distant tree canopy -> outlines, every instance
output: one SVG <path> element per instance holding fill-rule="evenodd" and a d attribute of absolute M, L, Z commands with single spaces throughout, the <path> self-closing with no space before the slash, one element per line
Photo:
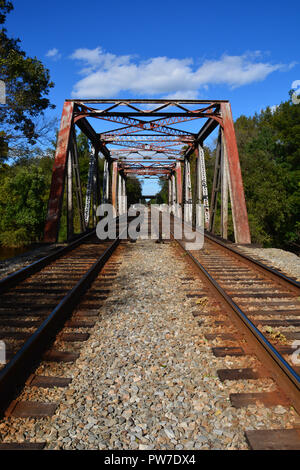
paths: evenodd
<path fill-rule="evenodd" d="M 42 166 L 33 161 L 30 165 L 24 164 L 11 168 L 1 180 L 0 203 L 0 243 L 4 246 L 12 247 L 25 245 L 29 243 L 39 241 L 42 237 L 46 213 L 48 188 L 50 182 L 45 173 Z"/>
<path fill-rule="evenodd" d="M 252 239 L 267 246 L 281 246 L 300 247 L 300 223 L 299 219 L 300 209 L 300 105 L 296 105 L 290 100 L 282 103 L 273 110 L 269 108 L 252 117 L 240 116 L 235 124 L 245 191 L 245 195 L 248 209 Z"/>
<path fill-rule="evenodd" d="M 128 207 L 133 204 L 138 203 L 142 197 L 142 187 L 140 181 L 135 177 L 131 177 L 127 179 L 126 184 L 127 203 Z"/>
<path fill-rule="evenodd" d="M 39 60 L 35 57 L 33 58 L 27 57 L 25 52 L 20 48 L 20 40 L 7 37 L 7 30 L 3 27 L 0 32 L 0 79 L 4 81 L 6 88 L 6 105 L 0 105 L 0 123 L 1 127 L 0 136 L 0 157 L 2 161 L 7 157 L 8 146 L 20 139 L 24 139 L 30 144 L 34 144 L 39 135 L 36 128 L 35 119 L 48 108 L 55 108 L 46 97 L 51 89 L 55 85 L 50 80 L 49 72 Z M 0 0 L 0 24 L 5 24 L 6 16 L 13 8 L 12 2 L 4 0 Z"/>

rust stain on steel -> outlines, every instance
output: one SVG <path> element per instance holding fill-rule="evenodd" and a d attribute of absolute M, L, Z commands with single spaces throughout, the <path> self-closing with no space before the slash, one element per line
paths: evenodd
<path fill-rule="evenodd" d="M 221 110 L 223 121 L 223 127 L 228 159 L 229 172 L 231 184 L 232 198 L 233 198 L 232 205 L 232 209 L 236 224 L 236 243 L 248 244 L 251 243 L 250 233 L 246 205 L 243 185 L 240 165 L 235 133 L 230 103 L 221 103 Z"/>
<path fill-rule="evenodd" d="M 117 162 L 113 162 L 112 173 L 112 205 L 116 215 L 117 209 L 117 184 L 118 168 L 118 164 Z"/>
<path fill-rule="evenodd" d="M 63 108 L 61 121 L 57 144 L 56 152 L 52 174 L 50 193 L 48 207 L 48 211 L 44 233 L 44 242 L 54 242 L 57 240 L 63 195 L 65 172 L 70 136 L 74 106 L 74 102 L 65 102 Z"/>
<path fill-rule="evenodd" d="M 177 194 L 177 202 L 180 206 L 182 203 L 182 179 L 181 170 L 181 166 L 180 162 L 177 162 L 176 165 L 176 171 L 175 169 L 176 175 Z"/>
<path fill-rule="evenodd" d="M 141 175 L 160 175 L 160 174 L 164 175 L 164 174 L 168 175 L 170 174 L 170 170 L 168 169 L 137 169 L 131 168 L 133 169 L 128 168 L 123 171 L 127 174 L 127 173 Z"/>

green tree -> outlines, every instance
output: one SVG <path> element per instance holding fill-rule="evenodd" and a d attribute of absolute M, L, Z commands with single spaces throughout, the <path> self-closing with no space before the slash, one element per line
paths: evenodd
<path fill-rule="evenodd" d="M 50 80 L 49 71 L 44 66 L 36 57 L 32 58 L 27 56 L 20 46 L 20 40 L 7 37 L 7 30 L 3 27 L 0 32 L 0 79 L 4 81 L 6 86 L 6 105 L 0 105 L 0 124 L 2 128 L 0 134 L 0 153 L 2 160 L 7 157 L 7 146 L 19 139 L 24 139 L 31 144 L 35 144 L 38 134 L 35 123 L 35 119 L 48 108 L 55 108 L 46 97 L 51 89 L 55 85 Z M 0 24 L 4 24 L 7 15 L 13 8 L 12 2 L 4 0 L 0 0 Z"/>
<path fill-rule="evenodd" d="M 142 197 L 142 187 L 140 182 L 137 177 L 132 176 L 126 180 L 126 185 L 127 203 L 128 207 L 133 204 L 138 203 L 139 201 Z"/>
<path fill-rule="evenodd" d="M 49 179 L 45 175 L 42 168 L 33 163 L 25 166 L 20 165 L 9 169 L 1 179 L 0 206 L 0 241 L 3 246 L 8 246 L 13 247 L 26 245 L 40 240 L 43 232 L 45 216 L 46 214 Z"/>
<path fill-rule="evenodd" d="M 263 245 L 294 248 L 300 245 L 300 225 L 299 221 L 300 203 L 300 106 L 293 104 L 291 100 L 281 103 L 274 111 L 269 108 L 252 117 L 240 116 L 235 124 L 247 204 L 252 240 Z"/>

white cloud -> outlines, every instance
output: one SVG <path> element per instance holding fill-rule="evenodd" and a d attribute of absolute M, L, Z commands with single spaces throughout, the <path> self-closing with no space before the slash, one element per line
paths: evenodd
<path fill-rule="evenodd" d="M 179 59 L 164 57 L 157 57 L 144 61 L 139 61 L 136 56 L 125 55 L 120 57 L 104 51 L 100 46 L 94 49 L 83 48 L 75 50 L 70 58 L 79 61 L 82 65 L 80 72 L 84 77 L 75 84 L 72 95 L 79 98 L 106 97 L 116 96 L 121 92 L 127 92 L 137 95 L 163 95 L 169 98 L 197 98 L 200 89 L 206 89 L 210 85 L 226 85 L 233 88 L 264 80 L 270 74 L 279 70 L 284 70 L 287 66 L 283 64 L 272 64 L 261 60 L 262 53 L 258 51 L 245 53 L 239 56 L 232 56 L 225 54 L 218 59 L 205 61 L 197 68 L 192 58 Z"/>
<path fill-rule="evenodd" d="M 59 52 L 57 48 L 52 48 L 54 49 L 50 49 L 46 54 L 46 57 L 52 58 L 54 60 L 59 60 L 62 56 Z"/>

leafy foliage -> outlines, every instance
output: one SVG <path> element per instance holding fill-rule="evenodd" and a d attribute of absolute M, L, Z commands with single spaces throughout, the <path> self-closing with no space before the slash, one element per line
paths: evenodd
<path fill-rule="evenodd" d="M 295 247 L 300 244 L 300 226 L 299 222 L 300 200 L 300 106 L 294 104 L 290 100 L 280 104 L 274 111 L 269 108 L 252 117 L 241 116 L 235 124 L 244 183 L 245 193 L 253 242 L 261 243 L 267 246 Z"/>
<path fill-rule="evenodd" d="M 38 116 L 49 107 L 54 108 L 46 96 L 54 85 L 50 80 L 49 72 L 40 61 L 36 58 L 27 57 L 25 52 L 20 47 L 20 40 L 7 37 L 7 30 L 3 27 L 0 32 L 0 78 L 5 82 L 6 88 L 6 105 L 0 107 L 0 122 L 2 129 L 0 136 L 0 151 L 2 158 L 7 157 L 7 146 L 10 141 L 14 141 L 18 138 L 23 137 L 31 144 L 35 143 L 38 136 L 34 120 Z M 4 0 L 0 0 L 0 25 L 5 22 L 6 14 L 13 9 L 12 3 Z"/>
<path fill-rule="evenodd" d="M 42 235 L 43 230 L 47 204 L 45 196 L 48 185 L 42 169 L 33 164 L 33 165 L 11 169 L 1 181 L 0 204 L 0 241 L 3 246 L 21 246 L 40 239 Z"/>
<path fill-rule="evenodd" d="M 0 0 L 0 24 L 4 24 L 5 22 L 7 13 L 9 13 L 12 9 L 13 11 L 13 6 L 11 2 L 6 0 Z"/>
<path fill-rule="evenodd" d="M 133 204 L 138 203 L 142 196 L 142 187 L 140 181 L 135 177 L 131 177 L 127 179 L 126 184 L 127 201 L 128 209 L 131 204 Z"/>

